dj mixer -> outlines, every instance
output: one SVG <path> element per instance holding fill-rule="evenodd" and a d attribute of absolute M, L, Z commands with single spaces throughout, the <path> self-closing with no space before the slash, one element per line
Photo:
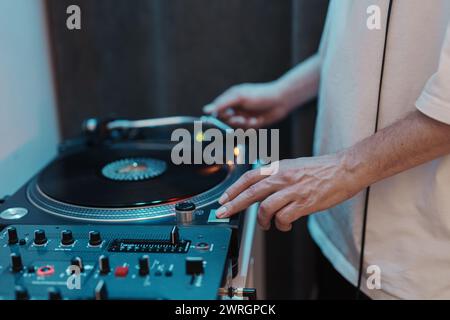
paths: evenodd
<path fill-rule="evenodd" d="M 83 136 L 63 142 L 56 158 L 12 196 L 5 199 L 0 208 L 0 299 L 218 299 L 225 283 L 236 274 L 242 222 L 242 214 L 229 219 L 218 219 L 214 213 L 219 206 L 217 201 L 224 191 L 247 170 L 248 166 L 231 163 L 217 164 L 174 164 L 171 160 L 171 151 L 174 145 L 170 134 L 176 129 L 184 128 L 197 137 L 193 124 L 201 120 L 204 129 L 213 128 L 226 132 L 227 127 L 213 118 L 176 117 L 134 121 L 114 120 L 101 122 L 91 119 L 85 123 Z M 200 141 L 203 147 L 207 141 Z"/>

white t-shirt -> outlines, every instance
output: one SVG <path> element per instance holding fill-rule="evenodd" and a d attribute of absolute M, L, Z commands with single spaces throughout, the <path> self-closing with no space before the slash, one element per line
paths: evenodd
<path fill-rule="evenodd" d="M 370 187 L 362 285 L 363 292 L 372 298 L 397 299 L 450 299 L 450 156 L 446 156 L 404 172 L 375 184 Z M 374 133 L 377 115 L 380 82 L 388 16 L 389 0 L 333 0 L 330 6 L 320 52 L 323 60 L 315 142 L 314 150 L 316 155 L 332 153 L 351 146 Z M 439 121 L 450 124 L 450 0 L 393 0 L 386 46 L 386 53 L 378 120 L 378 129 L 388 126 L 417 108 L 425 114 Z M 365 209 L 365 190 L 353 198 L 329 210 L 312 215 L 309 220 L 309 229 L 314 239 L 333 265 L 347 280 L 356 285 L 358 274 L 363 217 Z M 368 289 L 366 285 L 366 270 L 369 265 L 377 265 L 381 271 L 381 289 Z M 367 26 L 367 8 L 372 5 L 379 6 L 381 15 L 381 29 L 370 30 Z"/>

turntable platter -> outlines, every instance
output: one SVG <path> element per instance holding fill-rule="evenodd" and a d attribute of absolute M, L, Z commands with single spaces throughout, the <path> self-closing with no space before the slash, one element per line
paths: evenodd
<path fill-rule="evenodd" d="M 55 161 L 42 171 L 37 180 L 37 186 L 45 195 L 57 201 L 78 206 L 103 208 L 147 206 L 174 202 L 189 198 L 207 191 L 220 183 L 228 176 L 228 165 L 175 165 L 171 163 L 170 154 L 167 150 L 154 150 L 133 148 L 131 143 L 129 148 L 100 147 L 69 154 Z"/>
<path fill-rule="evenodd" d="M 67 219 L 105 223 L 153 221 L 157 223 L 173 219 L 175 215 L 175 204 L 181 201 L 192 201 L 199 210 L 215 204 L 226 189 L 248 170 L 249 166 L 231 163 L 210 165 L 175 165 L 171 160 L 171 154 L 174 145 L 170 138 L 170 133 L 176 128 L 191 128 L 198 118 L 159 118 L 157 122 L 151 120 L 154 126 L 145 125 L 142 129 L 128 130 L 129 135 L 120 139 L 103 140 L 99 143 L 86 144 L 69 141 L 68 146 L 60 155 L 37 175 L 26 187 L 26 198 L 33 206 L 46 213 Z M 204 128 L 228 129 L 213 119 L 203 119 Z"/>

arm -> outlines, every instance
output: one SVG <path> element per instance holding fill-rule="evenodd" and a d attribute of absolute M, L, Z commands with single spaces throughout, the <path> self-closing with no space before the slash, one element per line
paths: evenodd
<path fill-rule="evenodd" d="M 322 61 L 328 43 L 329 31 L 329 23 L 327 18 L 318 52 L 313 55 L 301 63 L 277 80 L 269 83 L 260 83 L 242 84 L 232 87 L 223 93 L 212 102 L 203 108 L 203 112 L 216 116 L 231 126 L 245 128 L 258 128 L 267 126 L 277 122 L 284 118 L 294 108 L 302 105 L 314 97 L 318 94 Z"/>
<path fill-rule="evenodd" d="M 417 110 L 410 114 L 410 115 L 350 148 L 342 153 L 343 166 L 348 175 L 362 180 L 358 183 L 355 179 L 354 183 L 359 185 L 360 189 L 368 186 L 383 179 L 422 164 L 450 153 L 450 125 L 444 124 L 426 116 Z"/>
<path fill-rule="evenodd" d="M 290 230 L 292 222 L 303 216 L 326 209 L 348 199 L 368 186 L 383 179 L 450 153 L 450 126 L 432 119 L 416 111 L 397 122 L 349 148 L 337 154 L 318 157 L 283 160 L 277 173 L 269 176 L 262 176 L 258 170 L 254 170 L 245 175 L 241 179 L 228 189 L 221 199 L 222 206 L 217 213 L 220 217 L 232 215 L 244 209 L 254 202 L 261 201 L 260 210 L 258 214 L 258 221 L 263 228 L 268 229 L 273 217 L 279 230 L 286 231 Z"/>
<path fill-rule="evenodd" d="M 443 44 L 440 61 L 437 72 L 431 77 L 416 104 L 418 110 L 364 140 L 337 154 L 311 158 L 303 158 L 281 161 L 279 172 L 270 176 L 262 176 L 257 169 L 245 175 L 226 191 L 221 200 L 223 207 L 218 210 L 218 214 L 231 215 L 245 208 L 253 202 L 262 201 L 258 215 L 259 222 L 263 228 L 268 228 L 273 217 L 279 230 L 288 231 L 291 227 L 291 223 L 302 216 L 329 208 L 351 197 L 373 183 L 450 153 L 450 23 Z"/>
<path fill-rule="evenodd" d="M 284 101 L 283 102 L 290 110 L 307 102 L 317 96 L 320 82 L 321 60 L 320 54 L 318 52 L 289 71 L 276 81 Z"/>

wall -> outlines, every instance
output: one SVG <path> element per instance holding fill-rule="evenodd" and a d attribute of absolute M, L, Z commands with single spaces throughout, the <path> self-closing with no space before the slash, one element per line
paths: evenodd
<path fill-rule="evenodd" d="M 78 133 L 80 121 L 88 117 L 105 117 L 109 115 L 126 118 L 142 118 L 175 115 L 200 115 L 202 107 L 231 85 L 242 82 L 257 82 L 275 79 L 288 69 L 291 61 L 290 32 L 291 1 L 231 0 L 136 0 L 130 1 L 92 0 L 49 0 L 48 4 L 58 83 L 58 98 L 60 103 L 62 135 L 66 138 Z M 78 4 L 81 9 L 82 29 L 75 32 L 65 29 L 66 9 L 69 4 Z"/>
<path fill-rule="evenodd" d="M 50 65 L 49 47 L 48 43 L 43 4 L 40 0 L 0 0 L 0 197 L 14 192 L 44 165 L 48 162 L 55 153 L 58 135 L 52 77 Z"/>

